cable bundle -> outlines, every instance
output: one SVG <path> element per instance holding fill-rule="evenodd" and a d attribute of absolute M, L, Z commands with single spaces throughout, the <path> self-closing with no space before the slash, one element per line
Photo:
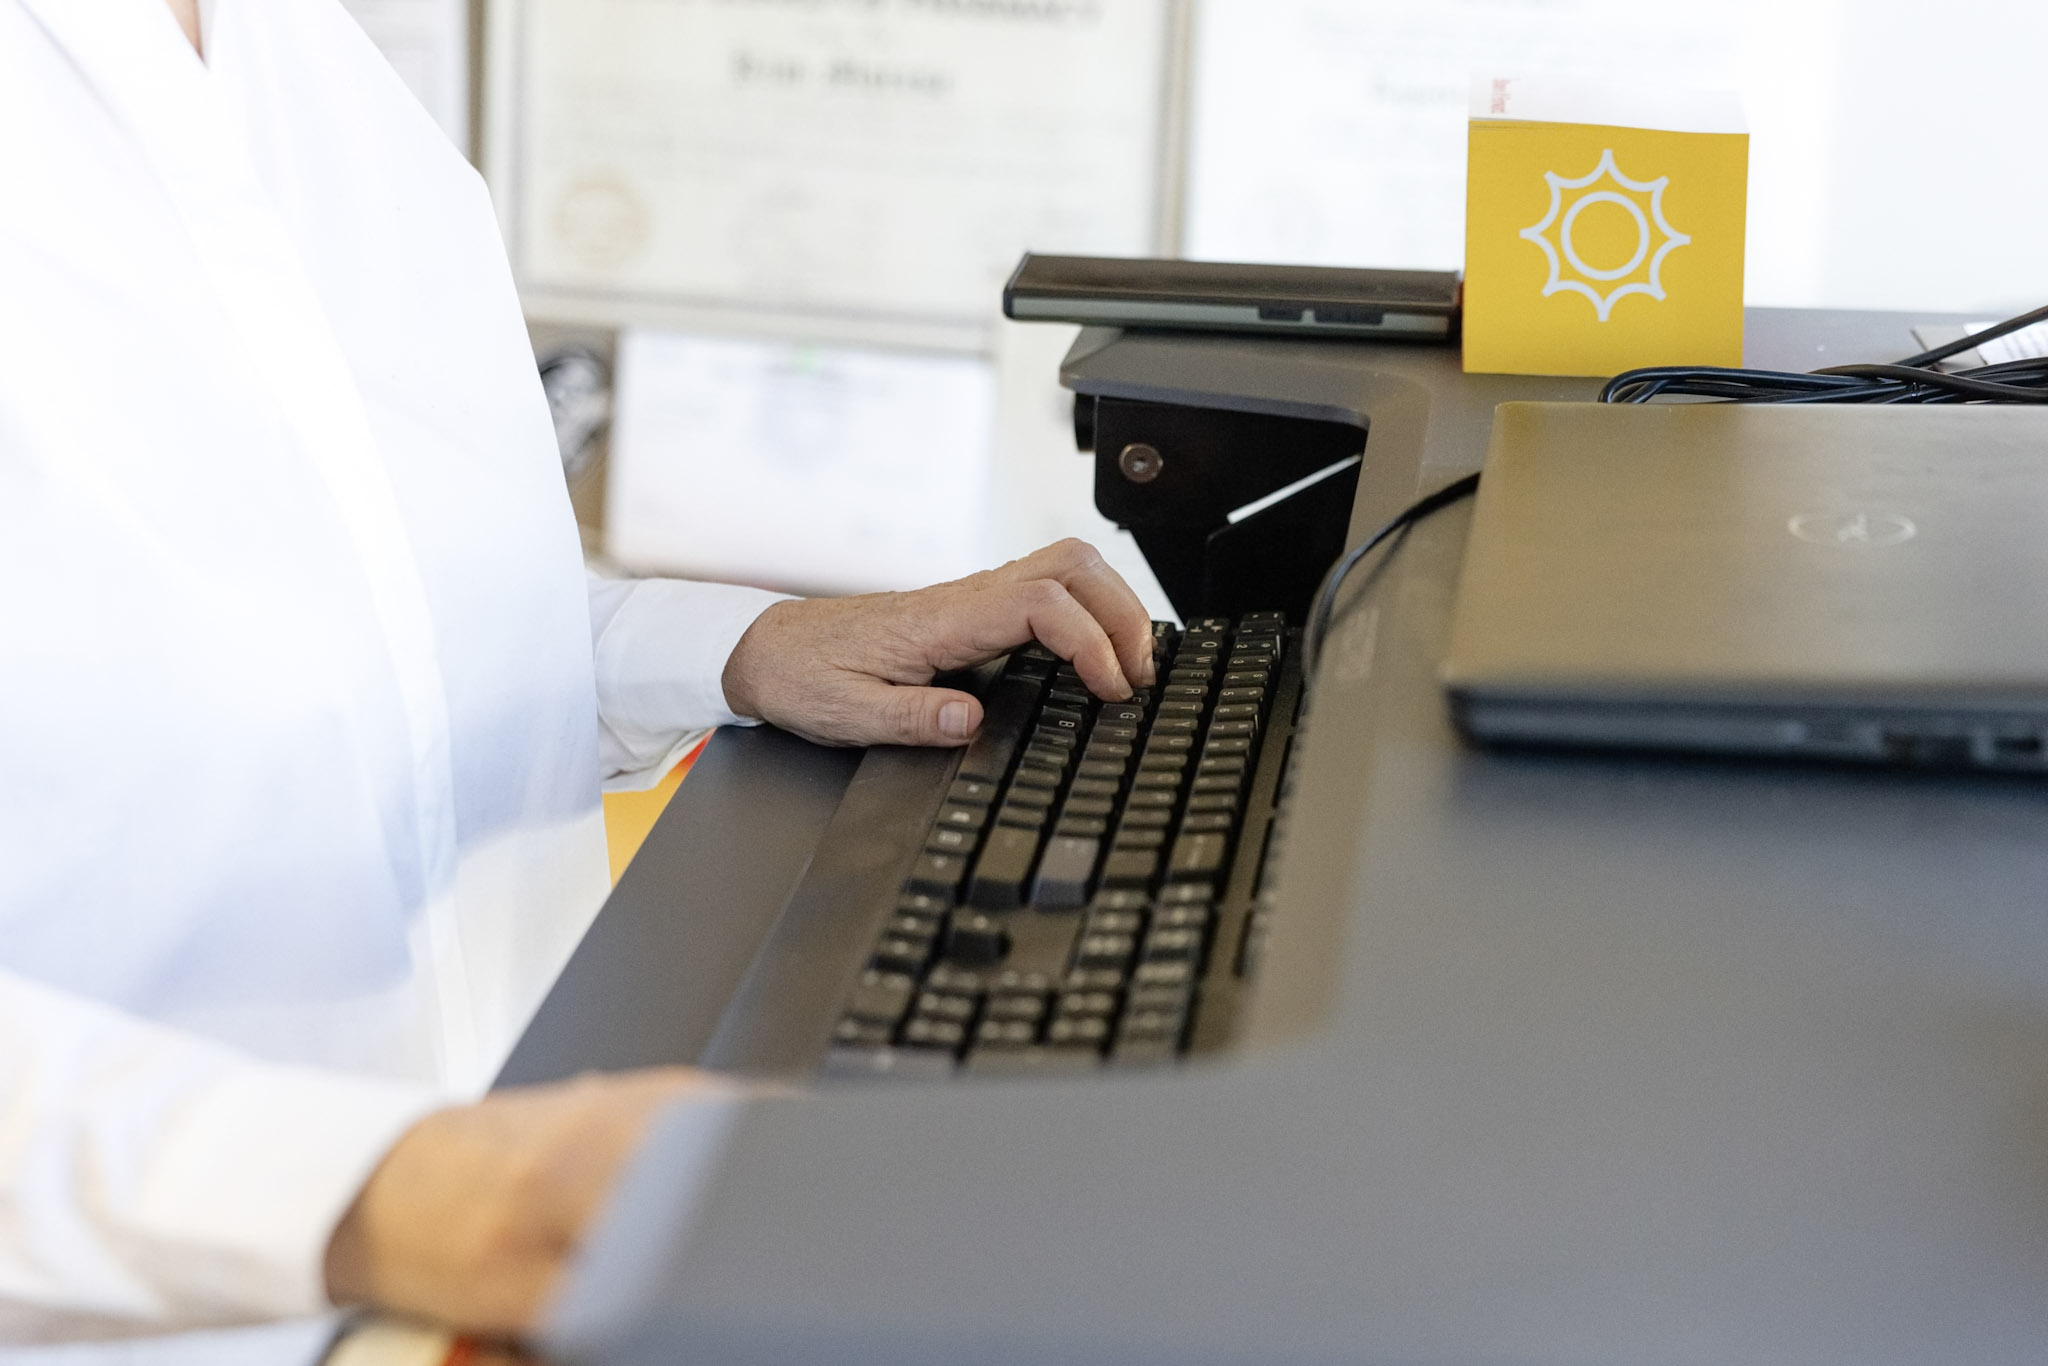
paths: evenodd
<path fill-rule="evenodd" d="M 1687 397 L 1746 403 L 2048 403 L 2048 358 L 2025 359 L 1952 372 L 1934 370 L 1935 363 L 2048 318 L 2048 307 L 2042 307 L 1952 342 L 1890 364 L 1849 364 L 1802 373 L 1714 367 L 1651 367 L 1627 371 L 1614 377 L 1601 391 L 1600 401 L 1611 403 L 1643 403 L 1659 397 Z"/>

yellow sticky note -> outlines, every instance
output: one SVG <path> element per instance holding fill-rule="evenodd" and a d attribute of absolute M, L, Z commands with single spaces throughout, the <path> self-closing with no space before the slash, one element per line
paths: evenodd
<path fill-rule="evenodd" d="M 1470 124 L 1462 358 L 1467 372 L 1605 376 L 1638 366 L 1742 363 L 1742 307 L 1748 138 L 1733 96 L 1686 92 L 1648 92 L 1496 78 L 1476 83 Z"/>

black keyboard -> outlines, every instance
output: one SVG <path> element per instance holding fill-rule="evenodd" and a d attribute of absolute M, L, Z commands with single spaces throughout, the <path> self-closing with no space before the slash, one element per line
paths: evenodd
<path fill-rule="evenodd" d="M 982 692 L 985 721 L 966 751 L 895 905 L 836 1025 L 827 1071 L 835 1075 L 1005 1073 L 1163 1063 L 1225 1042 L 1264 929 L 1260 880 L 1300 693 L 1293 638 L 1278 612 L 1153 626 L 1157 684 L 1122 703 L 1092 698 L 1072 667 L 1036 645 L 1012 653 Z"/>

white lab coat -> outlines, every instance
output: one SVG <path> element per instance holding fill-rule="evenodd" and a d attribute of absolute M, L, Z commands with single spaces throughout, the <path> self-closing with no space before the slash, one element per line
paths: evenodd
<path fill-rule="evenodd" d="M 718 671 L 769 596 L 699 585 L 587 583 L 531 355 L 485 189 L 334 0 L 216 0 L 204 10 L 205 64 L 177 30 L 163 0 L 0 0 L 0 1075 L 0 1342 L 316 1313 L 323 1308 L 320 1259 L 330 1228 L 386 1145 L 426 1108 L 485 1086 L 607 889 L 599 779 L 659 765 L 686 729 L 728 722 Z"/>

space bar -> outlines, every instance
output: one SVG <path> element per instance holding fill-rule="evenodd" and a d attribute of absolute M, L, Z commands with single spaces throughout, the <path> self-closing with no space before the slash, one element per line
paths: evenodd
<path fill-rule="evenodd" d="M 984 697 L 984 721 L 967 748 L 958 771 L 959 776 L 998 784 L 1005 778 L 1023 738 L 1039 693 L 1039 682 L 1027 678 L 1006 677 L 996 680 Z"/>

